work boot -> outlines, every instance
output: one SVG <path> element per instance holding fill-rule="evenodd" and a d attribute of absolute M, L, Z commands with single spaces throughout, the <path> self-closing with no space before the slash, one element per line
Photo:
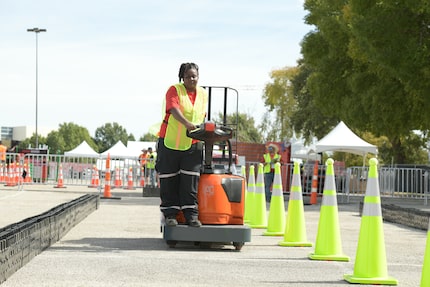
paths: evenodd
<path fill-rule="evenodd" d="M 175 216 L 168 216 L 165 220 L 166 225 L 169 226 L 177 226 L 178 224 L 177 220 L 176 220 Z"/>
<path fill-rule="evenodd" d="M 201 227 L 202 224 L 201 223 L 197 218 L 192 218 L 188 221 L 188 225 L 191 227 Z"/>

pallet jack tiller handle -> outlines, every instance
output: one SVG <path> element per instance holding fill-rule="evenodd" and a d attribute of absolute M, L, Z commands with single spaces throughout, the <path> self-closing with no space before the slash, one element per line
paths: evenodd
<path fill-rule="evenodd" d="M 187 136 L 191 138 L 199 140 L 205 142 L 205 160 L 204 158 L 205 169 L 210 168 L 211 169 L 213 157 L 213 147 L 215 142 L 220 142 L 227 141 L 229 145 L 229 150 L 231 151 L 231 146 L 229 139 L 231 139 L 233 135 L 233 129 L 225 126 L 218 126 L 213 122 L 209 121 L 199 125 L 198 125 L 196 129 L 191 132 L 187 131 Z M 229 167 L 231 163 L 231 152 L 229 152 L 230 162 Z"/>

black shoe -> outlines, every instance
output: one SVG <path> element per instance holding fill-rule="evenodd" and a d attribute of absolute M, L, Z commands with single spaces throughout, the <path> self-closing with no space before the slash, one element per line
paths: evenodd
<path fill-rule="evenodd" d="M 191 227 L 201 227 L 202 223 L 197 219 L 196 218 L 192 219 L 188 221 L 188 225 Z"/>
<path fill-rule="evenodd" d="M 175 217 L 171 216 L 173 217 L 167 217 L 165 220 L 166 225 L 169 226 L 177 226 L 178 224 L 178 223 Z"/>

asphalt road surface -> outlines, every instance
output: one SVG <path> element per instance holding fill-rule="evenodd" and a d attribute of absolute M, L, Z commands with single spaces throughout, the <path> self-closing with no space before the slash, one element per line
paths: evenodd
<path fill-rule="evenodd" d="M 315 247 L 282 247 L 277 244 L 283 237 L 262 236 L 265 229 L 253 229 L 251 242 L 245 244 L 241 251 L 236 251 L 233 246 L 222 245 L 205 248 L 191 244 L 179 244 L 174 248 L 169 248 L 162 238 L 160 226 L 159 198 L 141 197 L 141 191 L 115 191 L 115 195 L 121 195 L 121 200 L 106 199 L 100 201 L 99 209 L 92 213 L 75 227 L 59 241 L 33 259 L 5 281 L 1 287 L 34 286 L 104 286 L 251 286 L 344 286 L 352 285 L 343 280 L 343 275 L 353 273 L 361 220 L 359 216 L 357 203 L 338 204 L 340 228 L 344 253 L 352 259 L 348 262 L 322 261 L 309 260 L 308 256 Z M 420 282 L 427 236 L 427 232 L 390 223 L 384 223 L 383 228 L 387 258 L 388 275 L 398 280 L 400 286 L 419 286 Z M 37 190 L 20 191 L 0 189 L 0 227 L 45 211 L 63 202 L 69 201 L 80 196 L 84 193 L 98 192 L 90 189 L 74 190 L 69 188 L 60 190 L 43 187 Z M 315 243 L 321 205 L 305 205 L 305 227 L 308 240 Z"/>

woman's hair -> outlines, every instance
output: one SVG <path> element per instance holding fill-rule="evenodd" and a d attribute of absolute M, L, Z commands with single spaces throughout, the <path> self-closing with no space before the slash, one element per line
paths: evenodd
<path fill-rule="evenodd" d="M 199 69 L 199 68 L 197 64 L 193 63 L 182 63 L 180 67 L 178 76 L 179 78 L 179 82 L 181 82 L 184 78 L 185 73 L 189 70 L 191 69 L 195 69 L 198 73 Z"/>

